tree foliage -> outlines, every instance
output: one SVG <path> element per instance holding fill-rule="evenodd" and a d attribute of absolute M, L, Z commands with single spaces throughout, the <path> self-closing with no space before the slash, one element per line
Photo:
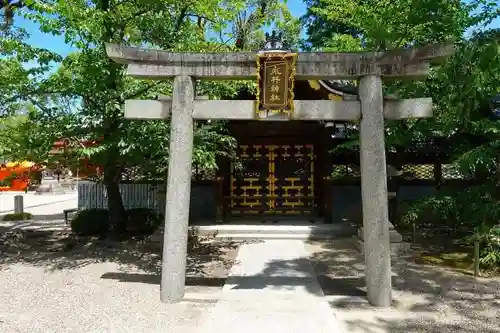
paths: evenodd
<path fill-rule="evenodd" d="M 424 219 L 435 213 L 431 219 L 437 226 L 447 224 L 473 228 L 476 235 L 486 242 L 487 251 L 482 254 L 484 263 L 492 263 L 493 258 L 500 258 L 500 245 L 498 241 L 498 213 L 500 174 L 500 121 L 494 121 L 488 104 L 492 96 L 500 93 L 500 55 L 498 30 L 485 30 L 484 27 L 500 16 L 500 4 L 496 1 L 481 0 L 469 1 L 427 0 L 309 0 L 310 6 L 307 16 L 308 28 L 314 30 L 308 41 L 313 47 L 338 51 L 379 50 L 417 46 L 430 43 L 453 42 L 456 46 L 456 53 L 442 65 L 433 67 L 428 78 L 419 82 L 397 81 L 385 82 L 384 89 L 386 94 L 393 94 L 401 98 L 432 97 L 434 104 L 434 117 L 429 119 L 386 122 L 386 134 L 387 148 L 393 152 L 430 150 L 430 146 L 437 142 L 445 142 L 446 146 L 434 146 L 434 150 L 439 149 L 451 157 L 449 163 L 454 163 L 465 177 L 475 180 L 480 185 L 449 193 L 443 193 L 422 200 L 414 205 L 405 217 L 406 222 Z M 341 146 L 341 149 L 358 149 L 358 132 L 350 131 L 352 140 Z"/>
<path fill-rule="evenodd" d="M 324 8 L 325 4 L 322 0 L 304 0 L 307 7 L 306 14 L 301 18 L 302 24 L 306 27 L 307 39 L 304 44 L 304 49 L 319 48 L 323 48 L 331 46 L 333 40 L 342 35 L 352 41 L 352 38 L 356 38 L 360 32 L 358 28 L 354 26 L 349 22 L 345 22 L 329 16 L 322 14 L 321 9 Z"/>
<path fill-rule="evenodd" d="M 42 125 L 38 120 L 39 116 L 36 109 L 30 105 L 24 107 L 24 114 L 16 114 L 0 118 L 0 158 L 11 161 L 21 161 L 25 160 L 45 163 L 49 161 L 51 157 L 49 153 L 53 147 L 53 143 L 66 133 L 65 125 L 71 120 L 66 117 L 61 116 L 57 117 L 57 122 L 48 122 Z"/>
<path fill-rule="evenodd" d="M 350 40 L 355 44 L 360 43 L 365 50 L 384 50 L 402 47 L 419 45 L 436 42 L 460 40 L 467 28 L 481 24 L 489 24 L 498 14 L 498 5 L 495 1 L 481 0 L 468 1 L 430 0 L 323 0 L 306 0 L 309 5 L 307 13 L 303 19 L 306 23 L 308 31 L 312 32 L 308 37 L 308 42 L 314 47 L 337 46 L 340 51 L 348 51 L 341 46 L 352 46 L 345 40 Z M 336 45 L 335 40 L 341 40 L 340 45 Z"/>
<path fill-rule="evenodd" d="M 434 73 L 432 77 L 423 84 L 412 87 L 408 92 L 428 95 L 433 98 L 435 105 L 435 118 L 415 124 L 413 130 L 432 135 L 446 138 L 453 144 L 448 148 L 451 154 L 460 166 L 463 173 L 472 175 L 477 179 L 487 179 L 495 176 L 497 163 L 496 159 L 500 154 L 500 123 L 491 117 L 490 98 L 500 92 L 500 34 L 495 31 L 474 35 L 472 39 L 457 44 L 457 52 L 451 59 Z"/>
<path fill-rule="evenodd" d="M 85 0 L 47 1 L 26 0 L 13 7 L 11 1 L 1 2 L 6 18 L 12 10 L 39 25 L 42 32 L 62 37 L 75 51 L 64 58 L 49 49 L 35 48 L 27 43 L 27 33 L 11 24 L 0 34 L 0 43 L 3 56 L 0 60 L 0 84 L 3 93 L 0 97 L 0 109 L 3 115 L 11 114 L 28 102 L 35 109 L 28 123 L 32 127 L 32 138 L 48 140 L 56 135 L 72 142 L 75 157 L 85 157 L 93 164 L 104 167 L 103 181 L 107 190 L 112 230 L 122 232 L 126 218 L 118 185 L 125 171 L 140 168 L 140 174 L 149 177 L 163 177 L 167 168 L 169 123 L 164 121 L 137 122 L 124 119 L 122 105 L 126 99 L 152 99 L 171 93 L 171 82 L 136 80 L 126 76 L 124 66 L 109 59 L 105 51 L 105 43 L 138 46 L 156 47 L 174 51 L 197 51 L 222 52 L 236 49 L 236 38 L 244 38 L 244 43 L 238 48 L 250 48 L 258 44 L 262 34 L 259 30 L 276 19 L 278 28 L 292 36 L 298 29 L 297 21 L 291 20 L 285 4 L 276 0 L 261 1 L 249 0 L 238 0 L 222 2 L 214 0 L 174 1 L 170 0 L 148 1 Z M 194 163 L 205 168 L 214 168 L 217 155 L 231 154 L 236 142 L 228 134 L 222 122 L 200 122 L 195 127 Z M 245 82 L 198 82 L 198 95 L 208 95 L 212 98 L 230 98 L 243 89 L 252 89 L 252 84 Z M 89 147 L 81 144 L 84 140 L 97 141 L 97 145 Z M 29 150 L 18 148 L 17 156 Z M 39 134 L 38 128 L 46 129 L 46 135 Z M 37 161 L 36 156 L 25 156 Z"/>

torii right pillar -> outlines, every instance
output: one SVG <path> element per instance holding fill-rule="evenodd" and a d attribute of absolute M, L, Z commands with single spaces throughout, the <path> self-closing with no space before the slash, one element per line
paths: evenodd
<path fill-rule="evenodd" d="M 360 134 L 360 144 L 361 188 L 363 216 L 363 231 L 365 263 L 365 271 L 367 290 L 367 297 L 370 303 L 375 306 L 386 307 L 390 306 L 392 302 L 391 265 L 390 232 L 389 227 L 387 177 L 384 129 L 382 78 L 377 75 L 368 75 L 361 78 L 358 93 L 361 109 Z"/>

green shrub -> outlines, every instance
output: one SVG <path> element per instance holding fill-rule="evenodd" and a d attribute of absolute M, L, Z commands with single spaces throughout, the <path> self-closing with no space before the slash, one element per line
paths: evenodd
<path fill-rule="evenodd" d="M 16 221 L 29 220 L 33 218 L 32 214 L 25 212 L 21 213 L 16 213 L 8 214 L 3 217 L 3 221 Z"/>
<path fill-rule="evenodd" d="M 480 262 L 481 266 L 489 270 L 496 270 L 500 269 L 500 225 L 496 225 L 484 231 L 480 230 L 476 231 L 476 235 L 481 241 L 480 258 Z"/>
<path fill-rule="evenodd" d="M 147 235 L 151 234 L 162 224 L 163 220 L 163 216 L 150 209 L 146 208 L 135 208 L 127 210 L 127 231 L 134 234 L 141 235 Z"/>
<path fill-rule="evenodd" d="M 480 262 L 482 267 L 489 269 L 494 269 L 500 267 L 500 228 L 499 224 L 500 218 L 500 204 L 491 187 L 487 186 L 472 186 L 461 191 L 446 195 L 438 195 L 413 202 L 402 216 L 401 225 L 408 225 L 414 223 L 418 225 L 425 225 L 435 230 L 447 228 L 453 232 L 453 237 L 461 239 L 472 248 L 475 240 L 481 240 Z"/>
<path fill-rule="evenodd" d="M 71 223 L 71 228 L 74 233 L 81 236 L 95 236 L 102 235 L 107 233 L 110 227 L 110 222 L 109 213 L 107 209 L 87 209 L 78 212 L 72 220 Z"/>
<path fill-rule="evenodd" d="M 457 198 L 452 196 L 444 195 L 439 195 L 437 196 L 432 196 L 411 202 L 403 202 L 398 205 L 398 213 L 401 226 L 408 226 L 414 223 L 418 225 L 430 224 L 438 226 L 447 226 L 451 227 L 459 225 L 461 222 L 461 214 L 459 214 Z"/>

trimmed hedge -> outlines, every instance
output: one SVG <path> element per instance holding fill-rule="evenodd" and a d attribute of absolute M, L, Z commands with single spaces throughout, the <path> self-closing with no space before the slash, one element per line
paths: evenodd
<path fill-rule="evenodd" d="M 71 223 L 71 230 L 76 234 L 80 236 L 95 236 L 102 235 L 107 233 L 110 227 L 110 220 L 109 213 L 107 209 L 87 209 L 78 212 L 72 220 Z"/>
<path fill-rule="evenodd" d="M 74 233 L 81 236 L 98 236 L 106 234 L 110 228 L 110 217 L 108 209 L 87 209 L 78 212 L 72 220 L 71 223 L 71 228 Z M 126 227 L 127 233 L 137 235 L 149 235 L 155 232 L 158 227 L 163 223 L 163 216 L 148 208 L 135 208 L 127 210 L 126 214 L 127 218 L 126 223 Z"/>
<path fill-rule="evenodd" d="M 16 221 L 29 220 L 33 218 L 32 214 L 25 212 L 21 213 L 14 213 L 8 214 L 3 217 L 3 221 Z"/>
<path fill-rule="evenodd" d="M 132 234 L 143 235 L 149 235 L 155 232 L 158 227 L 162 224 L 163 220 L 163 215 L 159 214 L 152 210 L 147 208 L 134 208 L 127 211 L 127 223 L 126 227 L 128 232 Z"/>

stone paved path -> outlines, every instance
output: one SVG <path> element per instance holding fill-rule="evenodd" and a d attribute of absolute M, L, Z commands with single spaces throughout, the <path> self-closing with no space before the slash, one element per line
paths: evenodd
<path fill-rule="evenodd" d="M 205 318 L 205 324 L 201 325 L 199 333 L 243 333 L 247 332 L 300 333 L 336 333 L 341 331 L 332 311 L 326 301 L 322 299 L 323 293 L 319 285 L 302 240 L 267 240 L 259 243 L 246 244 L 241 247 L 235 263 L 224 287 L 219 302 Z"/>

